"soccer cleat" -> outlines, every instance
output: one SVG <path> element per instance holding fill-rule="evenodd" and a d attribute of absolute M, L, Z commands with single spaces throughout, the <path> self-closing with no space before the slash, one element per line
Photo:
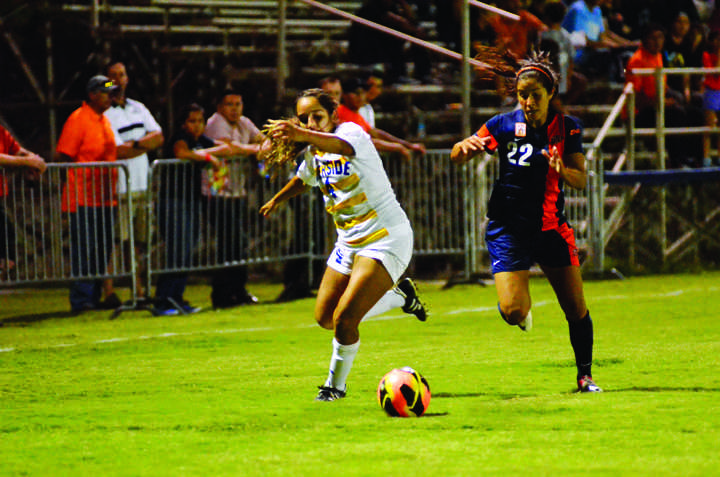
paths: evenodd
<path fill-rule="evenodd" d="M 201 311 L 202 309 L 201 307 L 197 307 L 192 305 L 188 302 L 187 301 L 183 301 L 181 305 L 182 309 L 183 310 L 185 314 L 193 314 Z"/>
<path fill-rule="evenodd" d="M 323 386 L 318 386 L 319 392 L 314 401 L 321 401 L 328 402 L 343 398 L 346 396 L 346 391 L 341 391 L 333 387 Z"/>
<path fill-rule="evenodd" d="M 426 305 L 419 299 L 417 287 L 412 279 L 408 278 L 405 278 L 397 284 L 397 288 L 405 295 L 405 303 L 401 309 L 406 313 L 415 315 L 417 319 L 424 322 L 427 318 L 427 312 Z"/>
<path fill-rule="evenodd" d="M 531 330 L 533 325 L 532 314 L 530 310 L 525 318 L 525 319 L 520 322 L 519 322 L 517 326 L 523 331 L 527 332 Z"/>
<path fill-rule="evenodd" d="M 578 387 L 578 391 L 582 393 L 587 393 L 602 392 L 602 389 L 594 383 L 591 376 L 586 375 L 579 378 L 577 382 Z"/>
<path fill-rule="evenodd" d="M 153 316 L 175 316 L 179 314 L 178 310 L 174 308 L 163 308 L 155 307 L 151 309 Z"/>

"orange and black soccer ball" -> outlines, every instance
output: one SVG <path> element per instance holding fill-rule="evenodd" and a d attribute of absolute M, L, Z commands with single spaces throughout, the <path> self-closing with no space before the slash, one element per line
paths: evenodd
<path fill-rule="evenodd" d="M 390 417 L 421 417 L 426 411 L 430 402 L 431 394 L 428 382 L 420 373 L 409 367 L 405 367 L 397 369 L 393 369 L 382 378 L 377 389 L 377 397 L 379 405 Z"/>

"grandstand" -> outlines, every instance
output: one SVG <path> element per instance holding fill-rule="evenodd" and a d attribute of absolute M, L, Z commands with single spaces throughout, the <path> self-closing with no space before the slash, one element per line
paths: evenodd
<path fill-rule="evenodd" d="M 283 114 L 296 90 L 316 85 L 319 78 L 329 74 L 364 74 L 369 70 L 352 62 L 347 53 L 347 30 L 351 22 L 311 7 L 301 1 L 288 1 L 283 39 L 279 39 L 279 2 L 271 0 L 147 0 L 143 1 L 117 0 L 90 1 L 70 0 L 62 2 L 37 2 L 38 9 L 25 2 L 16 2 L 1 12 L 6 41 L 14 48 L 0 50 L 4 61 L 12 70 L 3 89 L 0 113 L 23 141 L 42 142 L 41 151 L 51 151 L 58 125 L 82 97 L 83 79 L 99 71 L 109 57 L 120 57 L 128 64 L 136 90 L 132 93 L 146 102 L 160 120 L 171 127 L 173 112 L 182 98 L 191 98 L 210 107 L 214 92 L 228 84 L 246 91 L 246 113 L 258 123 Z M 431 148 L 448 147 L 461 137 L 461 86 L 456 60 L 435 56 L 434 72 L 437 80 L 432 84 L 394 86 L 386 89 L 376 105 L 379 127 L 397 135 L 414 139 L 419 111 L 423 114 L 427 131 L 424 141 Z M 571 107 L 570 112 L 583 118 L 590 128 L 597 128 L 619 94 L 619 86 L 597 83 L 586 96 L 591 103 Z M 502 102 L 492 87 L 480 85 L 471 92 L 472 125 L 477 125 L 499 110 Z M 362 1 L 331 1 L 326 4 L 352 14 L 360 8 Z M 434 20 L 422 22 L 432 41 L 436 40 Z M 27 107 L 33 111 L 34 122 L 26 125 Z M 36 31 L 38 36 L 28 37 L 25 31 Z"/>
<path fill-rule="evenodd" d="M 110 56 L 125 62 L 133 79 L 131 95 L 143 100 L 169 134 L 172 130 L 174 111 L 190 98 L 212 111 L 215 92 L 231 85 L 244 92 L 245 114 L 261 125 L 266 119 L 285 116 L 297 90 L 317 85 L 317 79 L 329 74 L 364 74 L 369 70 L 348 58 L 347 30 L 351 22 L 297 0 L 69 0 L 61 2 L 12 0 L 4 2 L 0 10 L 0 27 L 3 31 L 0 59 L 5 74 L 0 77 L 0 120 L 22 142 L 50 158 L 62 123 L 83 97 L 86 79 L 100 71 Z M 462 88 L 457 61 L 435 55 L 432 84 L 399 84 L 387 87 L 375 104 L 378 127 L 410 140 L 417 139 L 419 118 L 424 124 L 423 142 L 431 149 L 445 149 L 462 137 Z M 659 167 L 660 163 L 654 144 L 641 141 L 629 143 L 624 119 L 620 116 L 605 127 L 597 155 L 607 171 L 620 172 L 631 164 L 639 169 Z M 684 238 L 689 225 L 678 218 L 675 234 L 681 242 L 677 246 L 661 231 L 662 254 L 647 246 L 644 259 L 653 260 L 672 256 L 681 261 L 688 249 L 697 251 L 698 242 L 713 234 L 715 208 L 678 199 L 675 205 L 683 207 L 676 217 L 698 216 L 690 220 L 690 229 L 697 232 L 692 241 Z M 593 141 L 621 93 L 622 84 L 592 81 L 579 104 L 568 105 L 568 112 L 579 117 L 585 126 L 585 140 Z M 607 218 L 605 246 L 615 234 L 626 231 L 627 215 L 638 192 L 636 187 L 628 197 L 626 188 L 605 186 L 604 206 Z M 471 127 L 475 127 L 494 114 L 509 107 L 490 85 L 475 81 L 470 96 Z M 336 0 L 324 4 L 351 13 L 359 11 L 362 1 Z M 432 19 L 425 19 L 423 26 L 429 33 L 429 40 L 440 46 Z M 622 236 L 619 254 L 624 255 L 624 246 L 634 250 L 634 240 Z M 579 207 L 588 207 L 584 197 L 568 199 Z M 643 199 L 652 205 L 656 199 Z M 286 5 L 285 16 L 279 14 Z"/>

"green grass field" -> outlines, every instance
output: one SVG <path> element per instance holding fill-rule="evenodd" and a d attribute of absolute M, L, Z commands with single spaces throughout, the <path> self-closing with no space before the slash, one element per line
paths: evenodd
<path fill-rule="evenodd" d="M 330 403 L 313 402 L 317 386 L 326 378 L 331 334 L 313 324 L 313 299 L 278 305 L 269 303 L 280 290 L 275 284 L 250 287 L 268 304 L 221 312 L 209 311 L 186 317 L 153 318 L 148 312 L 127 312 L 111 322 L 107 312 L 68 317 L 65 290 L 25 291 L 0 294 L 0 475 L 185 476 L 349 476 L 608 475 L 697 476 L 720 475 L 720 325 L 720 272 L 697 275 L 662 276 L 586 283 L 586 293 L 596 329 L 594 378 L 606 392 L 592 395 L 574 394 L 575 371 L 566 324 L 545 280 L 532 280 L 534 328 L 529 335 L 505 324 L 495 313 L 495 288 L 464 284 L 444 291 L 439 283 L 421 283 L 421 291 L 434 312 L 426 324 L 396 311 L 361 324 L 361 347 L 350 376 L 348 398 Z M 387 418 L 376 403 L 375 388 L 385 371 L 406 365 L 412 366 L 428 378 L 433 395 L 427 415 L 418 419 Z M 208 287 L 195 285 L 187 294 L 193 303 L 208 304 Z"/>

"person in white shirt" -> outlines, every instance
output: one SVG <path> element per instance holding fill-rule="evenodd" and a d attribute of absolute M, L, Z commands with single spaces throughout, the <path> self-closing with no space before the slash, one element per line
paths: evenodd
<path fill-rule="evenodd" d="M 258 168 L 256 156 L 260 146 L 265 137 L 252 121 L 243 114 L 243 104 L 242 95 L 235 91 L 226 90 L 218 97 L 217 110 L 208 120 L 204 134 L 217 141 L 232 144 L 239 155 L 226 163 L 225 176 L 210 178 L 208 170 L 203 171 L 203 195 L 208 197 L 209 224 L 215 231 L 217 238 L 215 264 L 222 266 L 213 275 L 211 281 L 211 301 L 214 308 L 228 308 L 240 305 L 257 303 L 258 299 L 245 289 L 248 278 L 247 267 L 231 264 L 247 257 L 248 237 L 248 178 L 257 176 Z"/>
<path fill-rule="evenodd" d="M 338 123 L 336 112 L 337 103 L 322 89 L 311 89 L 301 93 L 296 103 L 297 121 L 281 120 L 272 123 L 270 137 L 262 146 L 261 156 L 269 161 L 279 158 L 273 152 L 273 141 L 288 141 L 309 144 L 295 176 L 271 199 L 261 207 L 260 213 L 267 217 L 286 201 L 312 187 L 319 187 L 323 193 L 326 208 L 336 224 L 337 240 L 334 249 L 328 258 L 326 270 L 319 288 L 315 309 L 315 319 L 321 327 L 334 331 L 333 350 L 327 379 L 316 397 L 317 401 L 333 401 L 346 396 L 346 380 L 360 344 L 358 327 L 363 318 L 380 314 L 398 307 L 424 321 L 427 316 L 425 305 L 419 300 L 414 282 L 408 278 L 399 281 L 409 264 L 413 248 L 413 232 L 407 216 L 397 200 L 372 139 L 360 126 L 352 122 Z M 293 157 L 282 157 L 278 162 L 291 161 Z"/>
<path fill-rule="evenodd" d="M 376 128 L 375 117 L 375 112 L 372 103 L 382 93 L 383 81 L 381 77 L 375 74 L 371 74 L 366 80 L 366 85 L 365 102 L 358 110 L 358 112 L 372 128 Z"/>
<path fill-rule="evenodd" d="M 143 285 L 143 256 L 147 248 L 147 197 L 149 162 L 147 153 L 161 147 L 164 141 L 162 129 L 145 105 L 139 101 L 128 98 L 126 92 L 129 82 L 129 78 L 125 64 L 119 61 L 110 61 L 106 67 L 106 75 L 118 86 L 112 97 L 112 106 L 104 113 L 110 122 L 115 135 L 123 143 L 117 147 L 117 160 L 127 166 L 129 178 L 129 191 L 127 188 L 126 179 L 121 168 L 118 179 L 118 200 L 120 208 L 119 234 L 126 251 L 120 255 L 129 258 L 129 226 L 122 218 L 128 216 L 123 210 L 127 203 L 126 195 L 130 193 L 133 209 L 130 215 L 133 221 L 133 236 L 137 261 L 136 276 L 138 287 L 138 298 L 146 298 L 147 284 Z M 106 299 L 100 305 L 104 308 L 117 308 L 122 304 L 114 289 L 112 279 L 104 280 L 103 291 Z M 111 267 L 115 258 L 110 259 Z"/>

